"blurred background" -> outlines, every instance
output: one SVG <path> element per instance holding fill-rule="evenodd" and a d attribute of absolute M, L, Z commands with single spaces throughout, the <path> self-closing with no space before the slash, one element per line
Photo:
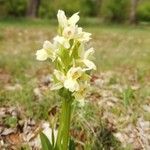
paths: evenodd
<path fill-rule="evenodd" d="M 56 18 L 56 14 L 58 9 L 62 9 L 66 11 L 68 15 L 70 15 L 74 13 L 79 11 L 81 16 L 89 18 L 97 18 L 97 21 L 116 22 L 129 22 L 131 23 L 146 22 L 150 21 L 150 4 L 149 0 L 75 0 L 77 1 L 71 0 L 0 0 L 0 17 L 4 18 L 11 17 L 27 17 L 38 18 L 55 19 Z"/>
<path fill-rule="evenodd" d="M 36 60 L 35 54 L 37 49 L 41 49 L 42 45 L 45 40 L 51 40 L 56 34 L 58 25 L 56 16 L 58 9 L 64 10 L 69 18 L 74 12 L 80 12 L 80 17 L 79 26 L 83 27 L 83 30 L 92 33 L 92 40 L 88 43 L 87 47 L 94 47 L 95 51 L 95 59 L 93 60 L 97 66 L 97 71 L 93 72 L 91 80 L 91 90 L 87 95 L 85 102 L 85 106 L 82 108 L 77 105 L 73 118 L 71 132 L 72 137 L 75 141 L 78 150 L 144 150 L 150 150 L 150 56 L 150 0 L 0 0 L 0 149 L 20 149 L 24 150 L 39 149 L 36 140 L 37 130 L 47 121 L 51 120 L 51 112 L 57 119 L 60 108 L 60 99 L 57 93 L 49 91 L 51 84 L 51 74 L 53 70 L 53 66 L 48 62 L 40 62 Z"/>

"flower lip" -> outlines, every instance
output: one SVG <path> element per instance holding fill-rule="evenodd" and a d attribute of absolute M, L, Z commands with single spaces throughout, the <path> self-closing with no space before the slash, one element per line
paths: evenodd
<path fill-rule="evenodd" d="M 74 92 L 74 91 L 78 91 L 79 89 L 79 85 L 77 81 L 70 78 L 71 79 L 66 79 L 64 83 L 64 87 L 67 89 L 69 89 L 69 91 Z"/>
<path fill-rule="evenodd" d="M 80 67 L 73 67 L 68 71 L 67 76 L 67 77 L 75 79 L 77 79 L 82 75 L 83 71 L 84 70 Z"/>
<path fill-rule="evenodd" d="M 41 50 L 37 50 L 36 55 L 36 59 L 40 61 L 44 61 L 48 58 L 48 54 L 47 53 L 44 49 L 39 49 Z"/>

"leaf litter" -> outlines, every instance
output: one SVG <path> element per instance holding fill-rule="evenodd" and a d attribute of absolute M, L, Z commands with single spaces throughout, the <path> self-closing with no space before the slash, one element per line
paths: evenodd
<path fill-rule="evenodd" d="M 138 115 L 135 121 L 133 121 L 134 108 L 127 106 L 129 107 L 124 106 L 122 98 L 120 95 L 127 87 L 126 82 L 116 81 L 116 76 L 120 75 L 113 72 L 109 71 L 98 74 L 94 75 L 91 80 L 92 89 L 87 97 L 87 101 L 95 105 L 100 109 L 102 109 L 101 120 L 106 122 L 108 128 L 112 133 L 121 143 L 122 147 L 126 147 L 130 144 L 134 150 L 146 150 L 150 149 L 150 121 L 145 119 L 142 113 Z M 6 106 L 2 106 L 0 109 L 0 149 L 14 149 L 22 147 L 22 145 L 28 145 L 32 149 L 40 149 L 40 142 L 38 136 L 39 131 L 44 130 L 43 125 L 44 124 L 49 122 L 42 120 L 39 122 L 31 118 L 26 118 L 24 110 L 21 106 L 17 107 L 11 106 L 10 107 Z M 35 97 L 41 101 L 43 97 L 43 91 L 49 90 L 50 82 L 50 75 L 46 75 L 41 77 L 38 83 L 38 87 L 33 90 Z M 77 143 L 79 143 L 79 150 L 82 146 L 83 142 L 87 140 L 86 131 L 84 130 L 79 131 L 74 129 L 70 131 L 73 136 L 78 139 Z M 139 83 L 134 81 L 130 88 L 135 92 L 140 89 Z M 98 127 L 98 125 L 91 123 L 93 122 L 88 122 L 88 125 L 91 129 L 96 135 L 98 131 L 94 126 Z M 143 110 L 148 113 L 150 112 L 150 107 L 149 102 L 141 106 Z M 16 87 L 12 90 L 18 90 Z M 59 111 L 56 108 L 55 111 Z"/>

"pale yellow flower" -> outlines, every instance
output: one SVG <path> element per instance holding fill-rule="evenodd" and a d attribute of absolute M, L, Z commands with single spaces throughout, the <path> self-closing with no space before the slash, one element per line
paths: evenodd
<path fill-rule="evenodd" d="M 45 41 L 43 45 L 43 48 L 39 50 L 37 50 L 36 55 L 37 60 L 43 61 L 47 59 L 48 58 L 49 58 L 53 61 L 54 61 L 56 57 L 56 53 L 55 53 L 57 48 L 50 42 L 49 41 Z"/>
<path fill-rule="evenodd" d="M 42 50 L 37 50 L 36 55 L 37 60 L 42 61 L 46 60 L 48 57 L 48 55 L 46 51 L 44 50 L 46 49 L 40 49 Z"/>
<path fill-rule="evenodd" d="M 54 90 L 58 89 L 62 89 L 60 88 L 64 87 L 70 91 L 72 92 L 77 91 L 78 91 L 80 87 L 79 88 L 79 84 L 77 80 L 77 79 L 81 77 L 83 73 L 83 69 L 80 67 L 73 67 L 71 68 L 70 68 L 66 75 L 65 74 L 58 70 L 54 70 L 54 74 L 57 80 L 55 84 L 50 88 Z"/>
<path fill-rule="evenodd" d="M 75 26 L 75 24 L 79 21 L 79 17 L 78 13 L 73 14 L 68 20 L 67 18 L 64 11 L 60 10 L 58 10 L 57 16 L 60 27 L 64 28 L 68 26 Z"/>
<path fill-rule="evenodd" d="M 83 69 L 80 67 L 74 67 L 70 68 L 70 69 L 67 73 L 67 78 L 71 78 L 76 80 L 77 78 L 78 80 L 79 76 L 80 78 L 83 73 Z"/>
<path fill-rule="evenodd" d="M 91 39 L 90 35 L 91 37 L 91 33 L 85 32 L 82 31 L 84 30 L 80 27 L 78 27 L 76 35 L 76 37 L 75 37 L 78 41 L 83 42 L 87 42 Z"/>
<path fill-rule="evenodd" d="M 87 42 L 91 39 L 90 35 L 91 37 L 91 33 L 85 32 L 83 32 L 82 28 L 77 26 L 76 24 L 79 20 L 80 19 L 78 14 L 80 13 L 77 13 L 73 14 L 68 20 L 67 18 L 64 11 L 60 10 L 59 10 L 57 15 L 59 24 L 62 29 L 62 34 L 61 32 L 62 36 L 64 36 L 66 38 L 71 39 L 75 39 L 81 42 Z"/>
<path fill-rule="evenodd" d="M 80 87 L 79 88 L 79 84 L 77 80 L 77 79 L 81 77 L 83 73 L 83 69 L 80 67 L 73 67 L 67 72 L 66 79 L 64 82 L 64 86 L 65 88 L 70 90 L 71 92 L 78 91 Z"/>

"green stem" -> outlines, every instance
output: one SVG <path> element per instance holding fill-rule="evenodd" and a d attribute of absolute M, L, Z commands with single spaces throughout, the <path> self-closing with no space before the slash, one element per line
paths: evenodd
<path fill-rule="evenodd" d="M 56 149 L 59 150 L 68 150 L 69 138 L 70 121 L 71 119 L 71 106 L 72 102 L 71 98 L 70 100 L 65 100 L 64 98 L 62 105 L 62 110 L 60 120 L 60 124 L 58 132 L 58 135 L 56 143 Z"/>
<path fill-rule="evenodd" d="M 63 136 L 63 150 L 67 150 L 68 149 L 69 141 L 69 132 L 70 126 L 71 112 L 71 102 L 69 101 L 70 102 L 65 101 L 66 105 L 65 103 L 66 108 L 66 112 L 65 116 L 67 116 L 63 119 L 65 119 L 64 124 L 65 122 L 64 127 L 63 133 L 64 131 Z"/>

